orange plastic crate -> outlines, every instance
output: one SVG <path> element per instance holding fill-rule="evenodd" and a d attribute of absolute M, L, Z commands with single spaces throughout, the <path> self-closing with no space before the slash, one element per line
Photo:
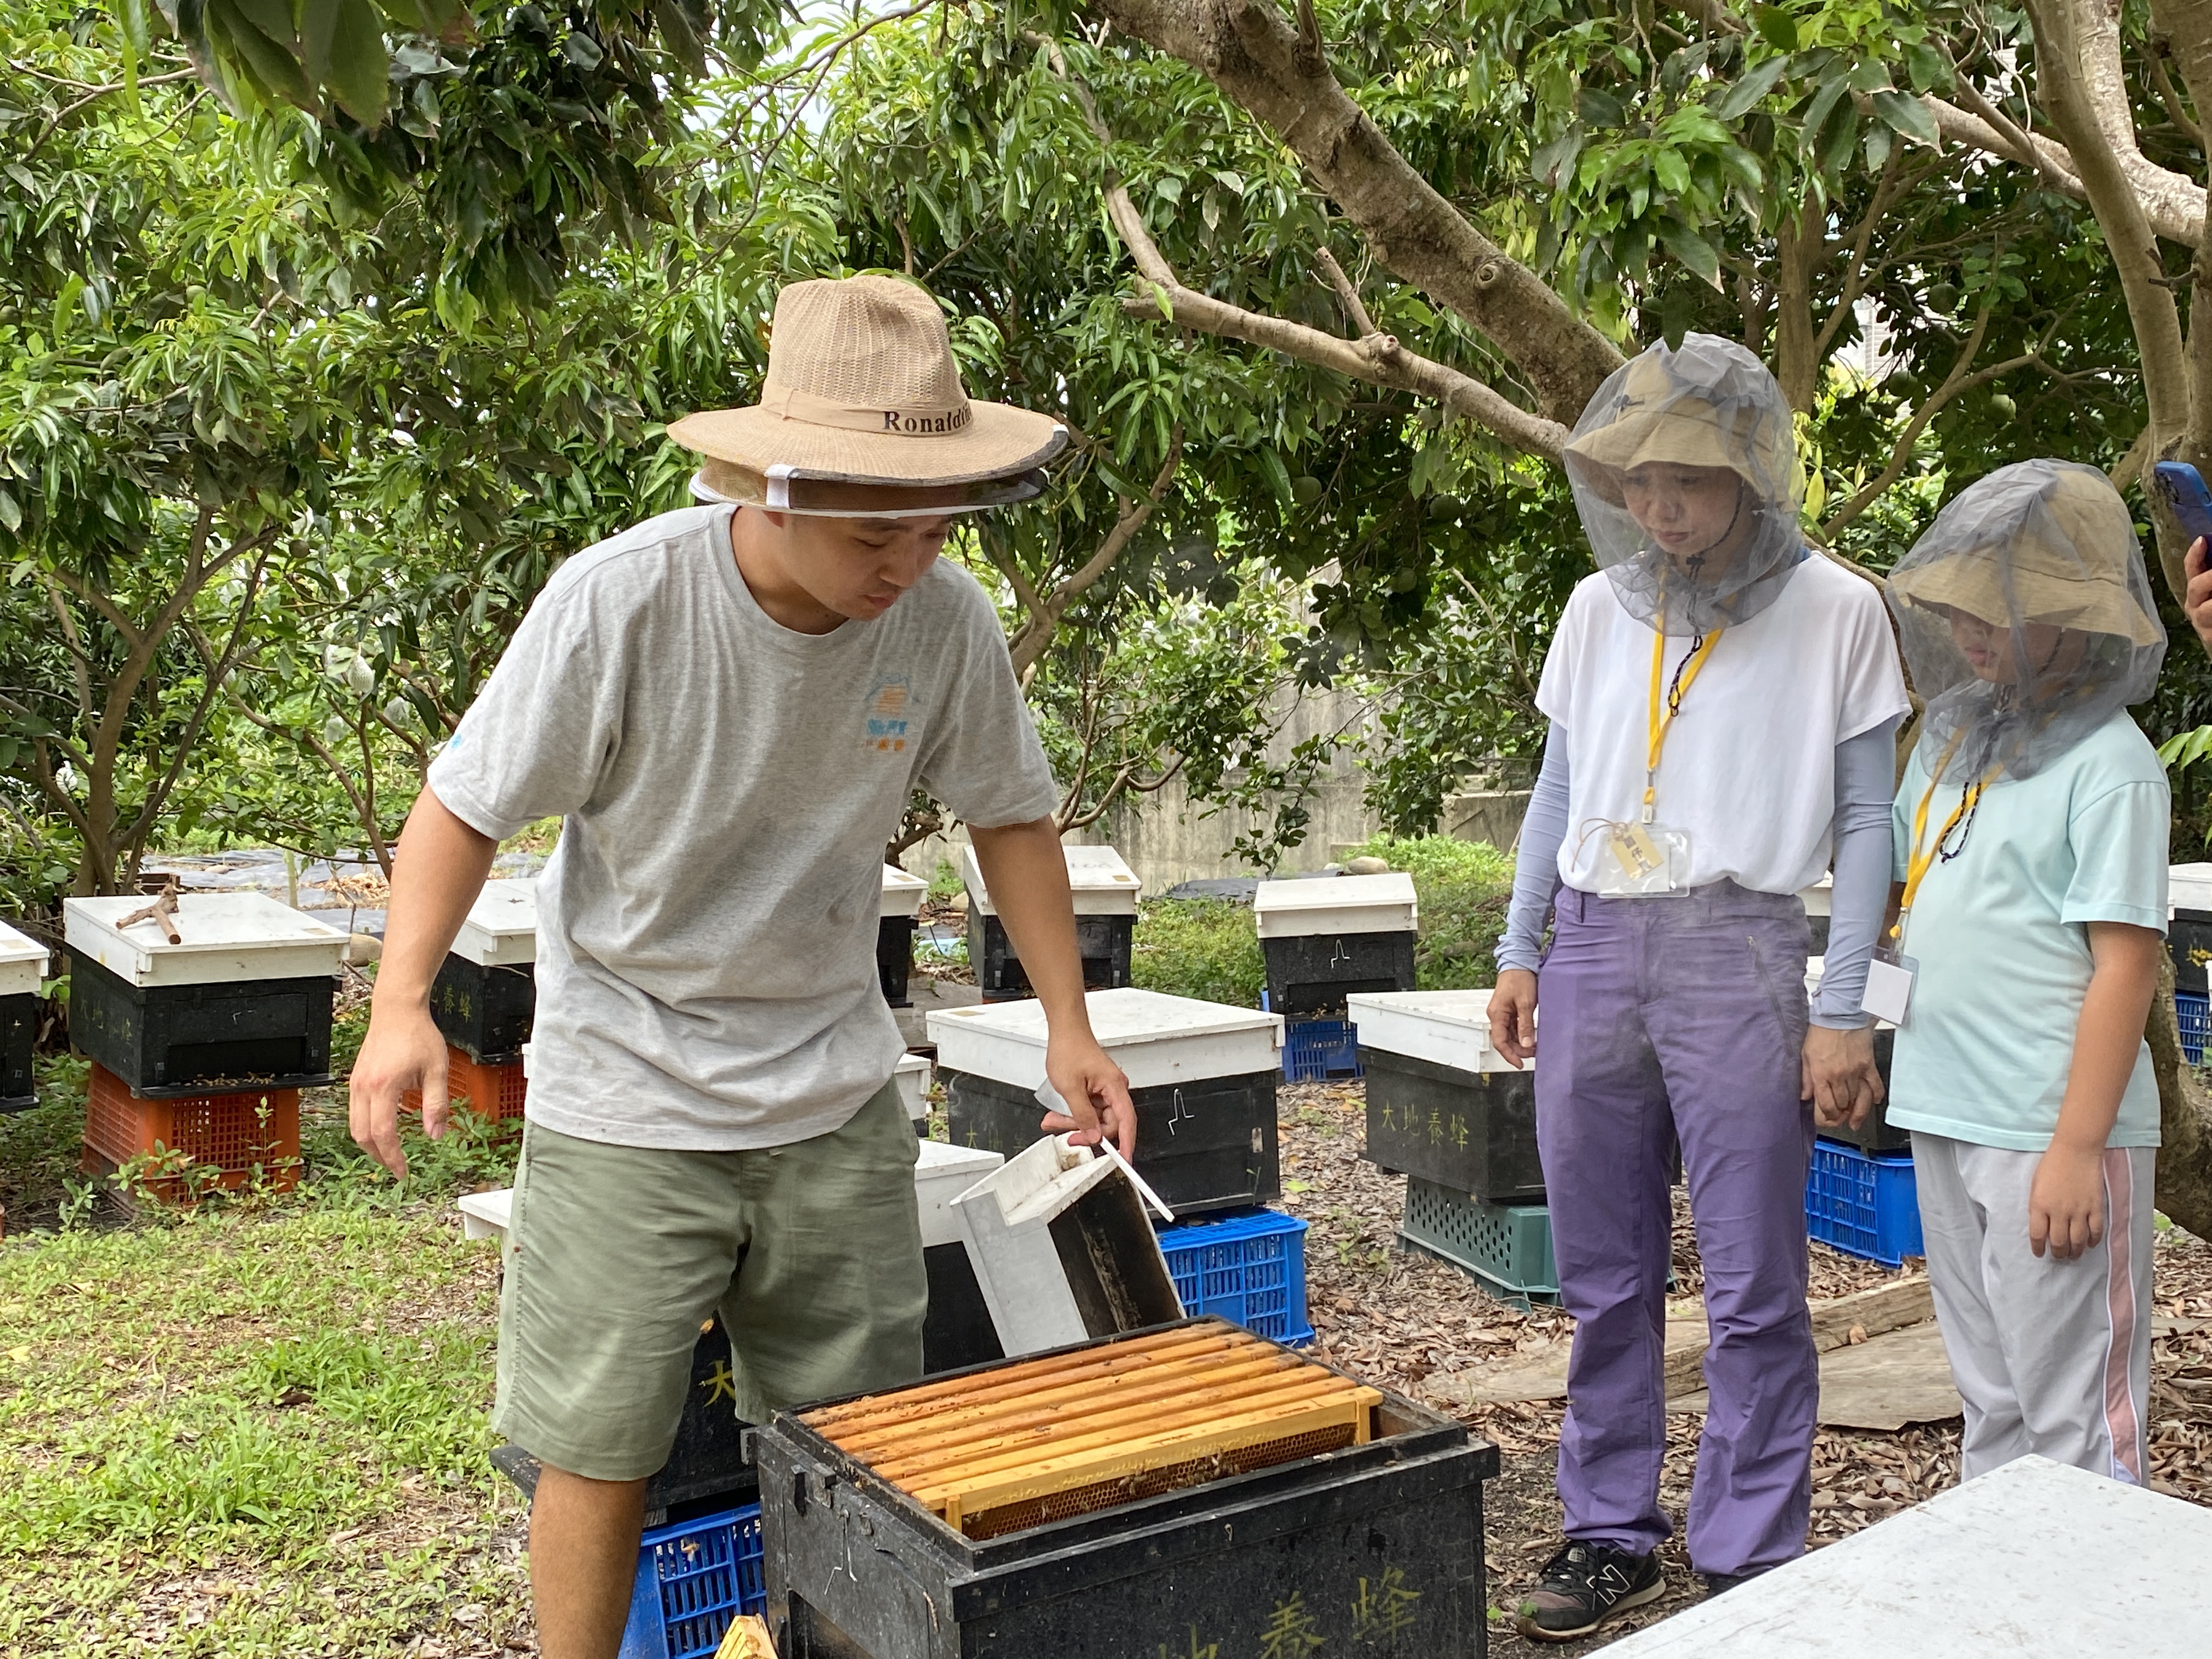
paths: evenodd
<path fill-rule="evenodd" d="M 220 1172 L 213 1185 L 228 1191 L 244 1188 L 257 1176 L 279 1191 L 295 1187 L 301 1163 L 298 1088 L 248 1091 L 153 1099 L 137 1097 L 118 1077 L 95 1063 L 91 1066 L 81 1168 L 86 1173 L 121 1167 L 149 1154 L 175 1153 L 196 1170 L 211 1168 Z M 187 1200 L 191 1195 L 182 1176 L 155 1176 L 140 1182 L 143 1190 L 167 1201 Z"/>
<path fill-rule="evenodd" d="M 491 1121 L 519 1120 L 523 1116 L 527 1085 L 521 1062 L 484 1066 L 451 1044 L 447 1045 L 449 1099 L 465 1103 L 473 1113 Z M 402 1097 L 403 1109 L 419 1112 L 422 1103 L 420 1091 L 409 1090 Z"/>

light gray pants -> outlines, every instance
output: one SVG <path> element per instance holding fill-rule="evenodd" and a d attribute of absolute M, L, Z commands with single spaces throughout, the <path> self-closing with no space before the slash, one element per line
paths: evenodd
<path fill-rule="evenodd" d="M 2102 1243 L 2072 1261 L 2032 1254 L 2028 1229 L 2029 1198 L 2040 1154 L 1990 1147 L 1914 1131 L 1913 1154 L 1935 1305 L 1964 1413 L 1961 1477 L 1969 1480 L 2031 1453 L 2136 1486 L 2145 1484 L 2145 1431 L 2151 1342 L 2154 1148 L 2109 1149 L 2103 1157 L 2107 1219 Z"/>

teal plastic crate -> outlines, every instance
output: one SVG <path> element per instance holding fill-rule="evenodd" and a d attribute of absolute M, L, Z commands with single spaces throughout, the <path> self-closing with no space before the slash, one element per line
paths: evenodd
<path fill-rule="evenodd" d="M 1898 1267 L 1905 1256 L 1925 1255 L 1914 1170 L 1909 1152 L 1869 1154 L 1854 1146 L 1822 1139 L 1814 1143 L 1806 1194 L 1808 1231 L 1812 1238 L 1846 1254 Z"/>
<path fill-rule="evenodd" d="M 1216 1314 L 1260 1335 L 1295 1346 L 1310 1341 L 1315 1334 L 1308 1318 L 1304 1248 L 1308 1223 L 1273 1210 L 1263 1210 L 1165 1228 L 1158 1236 L 1186 1315 Z"/>
<path fill-rule="evenodd" d="M 1409 1176 L 1401 1237 L 1468 1271 L 1496 1293 L 1517 1303 L 1558 1305 L 1559 1296 L 1548 1210 L 1544 1205 L 1497 1205 L 1416 1176 Z"/>
<path fill-rule="evenodd" d="M 643 1535 L 630 1613 L 617 1659 L 710 1659 L 739 1613 L 761 1613 L 765 1607 L 760 1506 L 754 1503 L 732 1510 L 647 1530 Z"/>

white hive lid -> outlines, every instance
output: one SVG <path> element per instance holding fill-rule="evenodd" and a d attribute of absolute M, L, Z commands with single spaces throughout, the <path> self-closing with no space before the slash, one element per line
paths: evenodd
<path fill-rule="evenodd" d="M 1284 1023 L 1275 1015 L 1131 988 L 1086 993 L 1090 1020 L 1099 1042 L 1123 1069 L 1133 1089 L 1277 1070 Z M 926 1022 L 940 1069 L 964 1072 L 1032 1091 L 1043 1083 L 1047 1026 L 1042 1003 L 1028 1000 L 932 1012 Z"/>
<path fill-rule="evenodd" d="M 916 915 L 928 890 L 928 883 L 896 866 L 885 864 L 883 868 L 879 915 L 883 918 L 910 918 Z"/>
<path fill-rule="evenodd" d="M 1402 872 L 1365 876 L 1344 876 L 1261 882 L 1255 891 L 1254 906 L 1258 933 L 1261 939 L 1414 931 L 1418 923 L 1418 905 L 1412 878 Z"/>
<path fill-rule="evenodd" d="M 915 1170 L 915 1184 L 924 1248 L 962 1242 L 963 1236 L 951 1200 L 1004 1164 L 1004 1156 L 998 1152 L 922 1139 Z"/>
<path fill-rule="evenodd" d="M 2179 910 L 2212 913 L 2212 861 L 2169 866 L 2169 920 Z"/>
<path fill-rule="evenodd" d="M 179 897 L 174 921 L 181 942 L 171 945 L 157 921 L 148 921 L 121 927 L 122 919 L 153 902 L 145 896 L 68 899 L 64 902 L 65 938 L 70 949 L 139 988 L 307 977 L 337 973 L 349 935 L 259 892 L 185 893 Z"/>
<path fill-rule="evenodd" d="M 1063 849 L 1075 915 L 1135 915 L 1142 884 L 1111 846 L 1064 846 Z M 982 915 L 996 915 L 971 846 L 962 848 L 961 875 L 971 903 Z"/>
<path fill-rule="evenodd" d="M 1798 895 L 1808 916 L 1826 916 L 1832 914 L 1832 874 L 1824 874 L 1819 880 L 1799 891 Z"/>
<path fill-rule="evenodd" d="M 930 1084 L 933 1068 L 927 1057 L 909 1053 L 902 1055 L 895 1067 L 893 1080 L 907 1105 L 909 1116 L 917 1119 L 927 1117 L 928 1109 L 927 1092 Z"/>
<path fill-rule="evenodd" d="M 452 951 L 466 960 L 486 967 L 534 963 L 538 916 L 537 881 L 535 878 L 486 881 L 459 932 Z"/>
<path fill-rule="evenodd" d="M 1359 1045 L 1471 1073 L 1510 1072 L 1518 1069 L 1499 1054 L 1491 1043 L 1487 1008 L 1492 992 L 1486 988 L 1393 993 L 1358 993 L 1347 997 L 1348 1016 L 1358 1030 Z"/>
<path fill-rule="evenodd" d="M 37 994 L 44 977 L 49 955 L 45 946 L 10 927 L 0 923 L 0 995 Z"/>

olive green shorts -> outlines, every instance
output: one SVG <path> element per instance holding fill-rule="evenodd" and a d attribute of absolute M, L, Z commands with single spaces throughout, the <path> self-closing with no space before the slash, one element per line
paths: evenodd
<path fill-rule="evenodd" d="M 526 1122 L 505 1248 L 494 1428 L 547 1466 L 596 1480 L 647 1478 L 665 1464 L 674 1440 L 702 1323 L 719 1309 L 731 1340 L 737 1416 L 757 1424 L 792 1404 L 898 1384 L 919 1376 L 927 1294 L 912 1172 L 918 1153 L 912 1121 L 894 1085 L 887 1083 L 838 1131 L 772 1149 L 710 1152 L 629 1147 L 576 1139 Z"/>

